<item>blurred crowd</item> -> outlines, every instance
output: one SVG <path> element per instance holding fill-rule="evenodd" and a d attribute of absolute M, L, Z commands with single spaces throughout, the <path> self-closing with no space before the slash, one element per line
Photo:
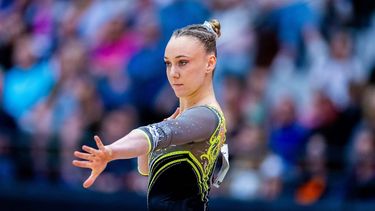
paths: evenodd
<path fill-rule="evenodd" d="M 212 196 L 221 196 L 247 200 L 275 200 L 286 197 L 300 204 L 312 204 L 324 199 L 344 200 L 375 200 L 375 2 L 371 0 L 213 0 L 77 0 L 0 0 L 0 183 L 48 185 L 52 188 L 80 189 L 89 172 L 72 166 L 73 152 L 83 144 L 94 146 L 93 135 L 97 134 L 108 144 L 128 133 L 133 128 L 162 120 L 173 112 L 178 103 L 167 81 L 163 59 L 164 49 L 174 29 L 215 18 L 221 22 L 221 36 L 218 41 L 218 62 L 214 78 L 216 93 L 225 113 L 227 124 L 227 140 L 230 150 L 231 169 L 220 189 L 212 189 Z M 111 163 L 92 189 L 102 192 L 133 191 L 145 195 L 147 179 L 138 175 L 135 160 L 122 160 Z"/>

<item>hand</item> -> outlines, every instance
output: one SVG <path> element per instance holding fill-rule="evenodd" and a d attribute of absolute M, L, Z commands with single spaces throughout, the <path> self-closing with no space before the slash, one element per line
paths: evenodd
<path fill-rule="evenodd" d="M 74 166 L 91 169 L 91 174 L 87 180 L 83 183 L 83 187 L 86 188 L 90 187 L 94 182 L 96 179 L 103 171 L 106 167 L 108 162 L 111 161 L 112 152 L 109 147 L 105 147 L 102 142 L 98 136 L 94 136 L 98 149 L 95 149 L 84 145 L 82 148 L 86 153 L 75 151 L 74 154 L 77 158 L 83 159 L 84 161 L 75 160 L 72 162 Z"/>

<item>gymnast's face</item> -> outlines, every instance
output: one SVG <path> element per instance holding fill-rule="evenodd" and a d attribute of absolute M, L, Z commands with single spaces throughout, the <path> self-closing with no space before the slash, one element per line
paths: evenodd
<path fill-rule="evenodd" d="M 207 53 L 203 44 L 198 39 L 191 36 L 183 36 L 179 37 L 172 37 L 166 47 L 164 60 L 166 64 L 166 70 L 168 79 L 177 97 L 188 97 L 198 93 L 200 91 L 212 83 L 212 73 L 216 64 L 216 58 L 214 53 Z"/>

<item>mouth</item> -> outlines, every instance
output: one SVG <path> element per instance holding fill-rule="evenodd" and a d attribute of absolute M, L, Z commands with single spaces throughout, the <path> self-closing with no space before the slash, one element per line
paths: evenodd
<path fill-rule="evenodd" d="M 182 87 L 184 85 L 182 84 L 173 84 L 173 87 Z"/>

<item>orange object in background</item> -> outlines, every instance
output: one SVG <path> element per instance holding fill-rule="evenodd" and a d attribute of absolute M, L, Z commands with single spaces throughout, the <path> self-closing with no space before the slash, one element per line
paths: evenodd
<path fill-rule="evenodd" d="M 326 189 L 326 181 L 324 177 L 320 176 L 315 176 L 317 177 L 314 177 L 298 188 L 295 196 L 296 200 L 297 203 L 303 205 L 308 205 L 312 204 L 316 202 L 321 198 L 324 193 Z"/>

